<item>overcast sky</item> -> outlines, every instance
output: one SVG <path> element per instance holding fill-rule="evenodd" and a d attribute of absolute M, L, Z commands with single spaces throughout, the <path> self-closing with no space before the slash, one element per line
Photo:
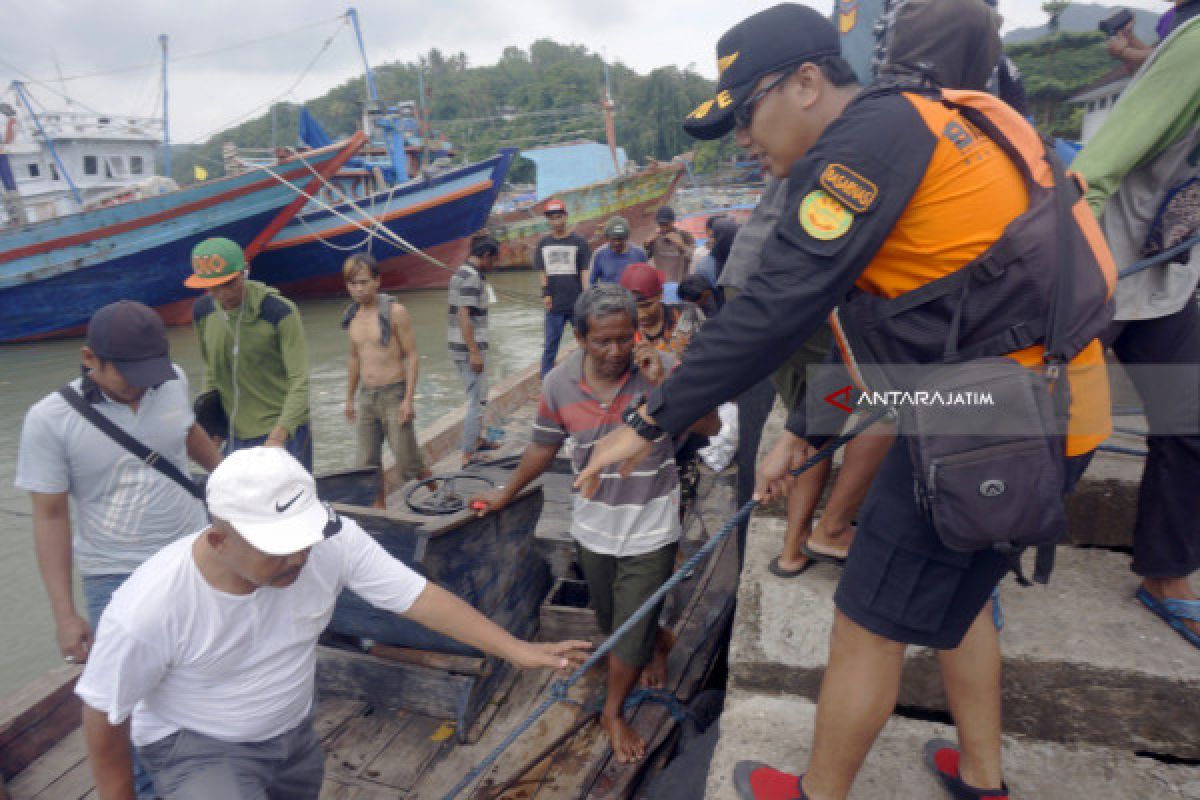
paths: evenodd
<path fill-rule="evenodd" d="M 173 58 L 169 85 L 172 142 L 195 141 L 262 111 L 273 99 L 303 102 L 361 73 L 361 63 L 351 31 L 336 20 L 349 4 L 316 0 L 209 0 L 191 5 L 172 0 L 84 2 L 80 0 L 0 0 L 0 79 L 4 88 L 14 78 L 42 80 L 84 105 L 105 113 L 159 115 L 158 33 L 168 34 Z M 412 60 L 435 46 L 446 53 L 466 52 L 470 65 L 492 65 L 507 45 L 527 47 L 538 38 L 582 44 L 642 73 L 663 65 L 690 66 L 711 79 L 715 77 L 714 50 L 717 37 L 742 17 L 774 4 L 775 0 L 556 0 L 423 0 L 357 0 L 369 58 L 373 64 Z M 1039 0 L 999 0 L 1006 29 L 1042 24 L 1046 19 Z M 37 85 L 33 92 L 47 107 L 63 108 L 65 101 Z M 1170 6 L 1157 0 L 1128 0 L 1125 5 L 1162 11 Z M 813 6 L 828 12 L 833 0 L 824 0 Z M 117 70 L 116 74 L 84 79 L 72 78 Z"/>

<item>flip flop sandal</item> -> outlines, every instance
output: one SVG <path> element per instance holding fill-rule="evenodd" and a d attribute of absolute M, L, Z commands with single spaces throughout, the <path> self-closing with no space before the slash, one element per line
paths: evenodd
<path fill-rule="evenodd" d="M 812 549 L 806 543 L 801 545 L 801 551 L 810 561 L 810 563 L 815 562 L 827 563 L 840 567 L 844 566 L 846 562 L 846 557 L 823 553 Z"/>
<path fill-rule="evenodd" d="M 1135 595 L 1138 600 L 1151 611 L 1162 619 L 1174 630 L 1194 647 L 1200 649 L 1200 636 L 1186 624 L 1184 620 L 1200 621 L 1200 600 L 1192 600 L 1170 599 L 1160 600 L 1143 587 L 1138 589 Z"/>
<path fill-rule="evenodd" d="M 926 766 L 934 775 L 953 800 L 1009 800 L 1009 790 L 1006 784 L 997 789 L 980 789 L 966 784 L 959 776 L 959 766 L 960 754 L 954 743 L 943 739 L 932 739 L 925 744 L 923 754 L 923 760 Z"/>
<path fill-rule="evenodd" d="M 768 565 L 768 571 L 775 576 L 782 578 L 790 578 L 798 576 L 810 568 L 815 563 L 813 559 L 809 558 L 804 565 L 796 569 L 790 570 L 783 568 L 780 564 L 780 557 L 776 556 Z"/>
<path fill-rule="evenodd" d="M 733 778 L 734 786 L 741 800 L 809 800 L 802 787 L 801 781 L 803 777 L 779 771 L 760 762 L 745 760 L 736 763 Z"/>

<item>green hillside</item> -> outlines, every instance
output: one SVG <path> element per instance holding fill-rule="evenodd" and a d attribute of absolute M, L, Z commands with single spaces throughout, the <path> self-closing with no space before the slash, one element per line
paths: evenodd
<path fill-rule="evenodd" d="M 1098 32 L 1069 33 L 1065 32 L 1034 41 L 1008 45 L 1005 50 L 1022 72 L 1034 118 L 1040 129 L 1050 135 L 1071 139 L 1079 138 L 1083 112 L 1081 107 L 1069 105 L 1066 101 L 1118 65 L 1107 53 L 1104 35 Z"/>
<path fill-rule="evenodd" d="M 391 63 L 374 69 L 378 90 L 385 103 L 419 99 L 418 80 L 424 84 L 426 113 L 434 128 L 448 136 L 471 161 L 491 155 L 501 146 L 529 147 L 581 138 L 604 142 L 604 119 L 599 105 L 605 86 L 604 64 L 600 56 L 579 45 L 564 45 L 545 39 L 534 42 L 528 50 L 509 46 L 494 66 L 470 67 L 465 54 L 447 55 L 433 49 L 416 63 Z M 664 161 L 695 148 L 697 170 L 712 169 L 717 155 L 733 153 L 732 141 L 699 145 L 681 130 L 680 122 L 690 110 L 713 94 L 713 84 L 694 72 L 666 66 L 642 76 L 618 63 L 609 67 L 618 141 L 631 159 L 641 162 L 650 157 Z M 298 106 L 281 103 L 265 114 L 219 134 L 190 152 L 175 155 L 174 171 L 177 181 L 191 181 L 193 163 L 207 166 L 210 177 L 220 173 L 221 144 L 229 140 L 247 149 L 295 143 Z M 344 136 L 357 129 L 366 95 L 365 82 L 360 76 L 305 104 L 332 136 Z M 520 161 L 509 178 L 515 181 L 530 180 L 532 165 Z"/>

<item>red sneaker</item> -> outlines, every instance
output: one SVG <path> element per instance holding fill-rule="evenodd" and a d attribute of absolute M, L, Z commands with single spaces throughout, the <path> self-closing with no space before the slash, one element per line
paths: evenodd
<path fill-rule="evenodd" d="M 735 765 L 734 776 L 734 786 L 742 800 L 809 800 L 801 785 L 802 776 L 782 772 L 757 761 L 740 761 Z"/>
<path fill-rule="evenodd" d="M 959 776 L 959 768 L 960 754 L 953 742 L 940 739 L 936 739 L 928 741 L 924 748 L 924 763 L 937 778 L 953 800 L 1009 800 L 1009 791 L 1006 784 L 996 789 L 979 789 L 966 784 Z"/>

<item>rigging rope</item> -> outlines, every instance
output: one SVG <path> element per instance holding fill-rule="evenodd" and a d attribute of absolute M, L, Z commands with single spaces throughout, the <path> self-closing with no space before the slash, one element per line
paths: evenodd
<path fill-rule="evenodd" d="M 337 208 L 327 203 L 322 199 L 310 194 L 289 181 L 266 165 L 259 165 L 265 172 L 280 183 L 319 208 L 337 217 L 370 235 L 373 228 L 378 230 L 378 235 L 403 251 L 414 255 L 432 265 L 449 272 L 454 272 L 458 268 L 449 266 L 412 244 L 374 217 L 367 215 L 355 203 L 350 205 L 364 215 L 369 227 L 343 213 Z M 530 296 L 505 291 L 493 287 L 493 291 L 510 299 L 542 310 L 543 304 L 532 301 Z M 297 156 L 311 172 L 317 173 L 301 154 Z M 328 182 L 318 174 L 323 182 Z"/>

